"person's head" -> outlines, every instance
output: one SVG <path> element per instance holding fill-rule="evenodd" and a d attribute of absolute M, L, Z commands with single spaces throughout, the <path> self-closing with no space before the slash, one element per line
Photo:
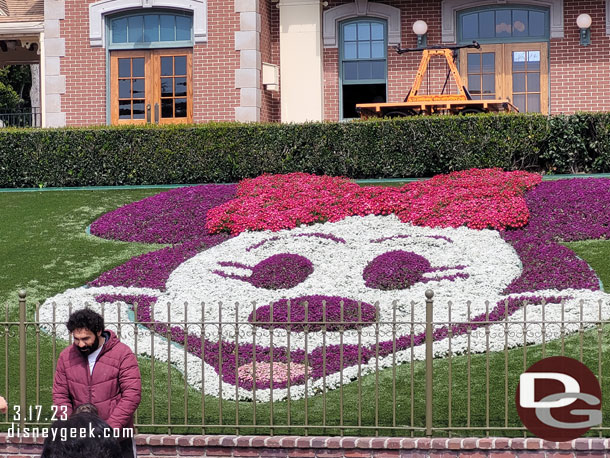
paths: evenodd
<path fill-rule="evenodd" d="M 79 405 L 74 411 L 73 414 L 74 415 L 82 413 L 90 413 L 96 415 L 98 415 L 98 410 L 96 406 L 92 404 L 88 403 Z"/>
<path fill-rule="evenodd" d="M 0 398 L 0 413 L 6 413 L 8 409 L 8 406 L 6 400 L 1 395 Z"/>
<path fill-rule="evenodd" d="M 66 420 L 57 420 L 51 426 L 43 447 L 41 458 L 122 458 L 120 446 L 108 424 L 92 413 L 80 413 L 71 416 Z M 93 437 L 90 436 L 89 430 L 93 430 Z"/>
<path fill-rule="evenodd" d="M 101 334 L 104 329 L 104 321 L 102 316 L 92 310 L 87 308 L 73 312 L 70 316 L 66 325 L 68 330 L 72 335 L 74 344 L 85 357 L 95 351 L 99 346 L 100 338 Z"/>

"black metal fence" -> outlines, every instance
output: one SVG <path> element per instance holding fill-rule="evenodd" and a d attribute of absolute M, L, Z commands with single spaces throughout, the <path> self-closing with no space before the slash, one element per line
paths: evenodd
<path fill-rule="evenodd" d="M 509 315 L 494 318 L 489 308 L 476 320 L 468 309 L 467 316 L 440 321 L 433 320 L 433 307 L 452 307 L 434 300 L 431 290 L 424 299 L 410 304 L 410 319 L 365 321 L 360 307 L 351 321 L 342 310 L 339 320 L 313 322 L 306 304 L 304 321 L 274 322 L 272 310 L 264 321 L 245 321 L 234 316 L 210 320 L 184 306 L 184 310 L 157 305 L 168 312 L 162 322 L 155 319 L 154 309 L 144 314 L 142 305 L 134 304 L 128 311 L 123 304 L 100 306 L 108 327 L 139 354 L 143 386 L 142 402 L 135 416 L 138 432 L 246 434 L 451 436 L 523 436 L 527 433 L 516 412 L 515 394 L 520 374 L 541 358 L 559 355 L 568 356 L 584 362 L 594 372 L 606 393 L 610 391 L 610 324 L 602 312 L 607 303 L 587 301 L 555 304 L 555 313 L 544 314 L 553 304 L 540 304 L 542 315 L 533 314 L 529 304 L 519 304 L 524 317 L 509 319 Z M 43 318 L 40 304 L 27 304 L 22 293 L 18 306 L 6 307 L 0 314 L 0 393 L 7 397 L 10 405 L 28 413 L 16 422 L 13 410 L 0 417 L 0 430 L 15 424 L 45 424 L 51 408 L 51 386 L 58 354 L 70 342 L 64 322 L 73 307 L 48 307 Z M 229 368 L 234 367 L 234 376 L 252 378 L 252 389 L 244 391 L 237 385 L 223 386 Z M 317 337 L 324 371 L 316 374 L 307 344 Z M 604 423 L 588 433 L 601 436 L 610 432 L 610 410 L 603 401 Z M 288 372 L 283 385 L 260 386 L 260 376 L 274 381 L 278 371 Z M 400 362 L 399 329 L 413 337 Z M 253 366 L 241 373 L 244 342 L 252 356 Z M 299 334 L 305 345 L 304 360 L 296 362 L 295 344 Z M 447 345 L 440 355 L 435 342 L 446 331 Z M 264 356 L 260 338 L 264 333 L 271 342 Z M 391 342 L 386 358 L 392 364 L 381 364 L 386 341 Z M 416 306 L 425 311 L 425 319 L 413 319 Z M 576 310 L 576 318 L 564 318 L 568 306 Z M 331 333 L 342 345 L 330 345 Z M 298 382 L 294 378 L 297 370 L 303 371 Z M 347 345 L 350 331 L 355 344 Z M 582 314 L 586 307 L 595 313 Z M 302 389 L 302 396 L 290 396 Z M 338 371 L 331 373 L 333 361 Z M 366 337 L 373 344 L 363 345 Z M 371 353 L 367 364 L 365 352 Z M 218 303 L 220 317 L 223 307 Z"/>
<path fill-rule="evenodd" d="M 27 108 L 17 109 L 11 112 L 0 113 L 0 127 L 42 127 L 42 116 L 40 108 L 31 108 Z"/>

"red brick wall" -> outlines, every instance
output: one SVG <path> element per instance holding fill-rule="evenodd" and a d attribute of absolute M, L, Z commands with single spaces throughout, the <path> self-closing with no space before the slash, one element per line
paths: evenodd
<path fill-rule="evenodd" d="M 372 438 L 360 437 L 236 436 L 210 436 L 142 435 L 136 436 L 138 458 L 197 456 L 239 457 L 258 458 L 266 457 L 283 458 L 422 458 L 427 457 L 452 458 L 575 458 L 582 456 L 593 458 L 609 458 L 610 439 L 579 439 L 569 442 L 549 442 L 538 439 L 479 438 L 422 438 L 378 437 Z M 43 439 L 7 439 L 6 434 L 0 434 L 0 458 L 32 458 L 40 456 Z"/>
<path fill-rule="evenodd" d="M 89 18 L 88 5 L 96 0 L 66 0 L 65 18 L 61 23 L 61 37 L 65 39 L 66 56 L 60 59 L 61 74 L 66 76 L 66 93 L 62 95 L 62 111 L 66 113 L 66 121 L 68 126 L 77 126 L 106 124 L 106 114 L 105 110 L 106 102 L 106 53 L 104 48 L 91 48 L 89 44 Z"/>
<path fill-rule="evenodd" d="M 401 9 L 401 41 L 402 47 L 416 47 L 417 38 L 412 29 L 412 24 L 417 20 L 424 20 L 428 25 L 428 44 L 441 44 L 441 0 L 396 0 L 383 2 L 390 5 Z M 388 102 L 402 102 L 412 85 L 421 57 L 421 53 L 409 53 L 398 55 L 393 46 L 388 48 L 387 56 L 388 60 Z M 339 119 L 338 48 L 324 48 L 324 95 L 325 101 L 324 114 L 325 120 L 335 121 Z M 435 58 L 431 63 L 419 93 L 423 94 L 440 92 L 446 77 L 446 62 L 444 58 Z M 329 2 L 328 9 L 348 2 L 335 0 Z M 451 84 L 446 90 L 456 91 L 455 84 Z"/>
<path fill-rule="evenodd" d="M 606 36 L 605 25 L 605 0 L 564 0 L 564 39 L 551 39 L 550 50 L 550 87 L 551 113 L 572 113 L 576 111 L 601 111 L 610 110 L 610 97 L 606 96 L 610 88 L 610 37 Z M 412 23 L 421 18 L 428 24 L 428 44 L 441 44 L 441 0 L 386 0 L 385 3 L 401 9 L 401 38 L 403 47 L 416 47 L 416 37 L 412 30 Z M 393 48 L 388 48 L 388 102 L 398 102 L 403 100 L 412 85 L 421 56 L 420 52 L 398 55 Z M 325 106 L 324 116 L 326 120 L 339 120 L 338 53 L 336 48 L 324 48 L 324 84 Z M 440 91 L 444 82 L 447 70 L 444 58 L 440 58 L 430 65 L 419 94 Z M 579 45 L 579 32 L 576 22 L 576 17 L 585 11 L 593 17 L 591 45 L 586 48 Z M 328 9 L 348 2 L 345 1 L 335 0 L 329 2 Z M 455 83 L 448 88 L 453 94 L 456 90 Z"/>
<path fill-rule="evenodd" d="M 610 37 L 606 36 L 605 23 L 605 2 L 601 0 L 585 0 L 573 1 L 565 0 L 564 5 L 564 39 L 552 39 L 550 47 L 550 89 L 551 113 L 572 113 L 578 111 L 605 111 L 610 110 L 610 98 L 608 94 L 610 87 Z M 588 13 L 593 19 L 591 30 L 591 45 L 587 47 L 580 46 L 579 30 L 576 24 L 576 19 L 580 13 Z"/>
<path fill-rule="evenodd" d="M 259 4 L 261 19 L 261 48 L 262 62 L 267 63 L 271 63 L 279 66 L 279 10 L 274 3 L 262 0 Z M 280 91 L 267 91 L 262 86 L 262 96 L 261 121 L 272 122 L 280 122 Z"/>
<path fill-rule="evenodd" d="M 222 0 L 208 0 L 208 42 L 194 46 L 193 62 L 194 122 L 213 121 L 233 121 L 235 117 L 235 107 L 239 106 L 239 90 L 235 89 L 235 71 L 239 66 L 239 52 L 234 49 L 234 32 L 239 30 L 239 14 L 234 13 L 234 5 L 232 1 Z M 61 37 L 66 39 L 66 56 L 61 59 L 61 73 L 66 76 L 66 92 L 62 97 L 62 109 L 66 114 L 66 121 L 69 126 L 97 125 L 106 124 L 106 52 L 104 48 L 91 48 L 89 42 L 88 5 L 96 0 L 66 0 L 66 17 L 61 22 Z"/>

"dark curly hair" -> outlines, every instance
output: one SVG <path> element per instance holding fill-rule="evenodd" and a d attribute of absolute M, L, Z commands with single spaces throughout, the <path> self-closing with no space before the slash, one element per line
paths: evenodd
<path fill-rule="evenodd" d="M 73 415 L 66 420 L 57 420 L 50 426 L 49 433 L 45 440 L 41 458 L 121 458 L 122 454 L 118 439 L 114 437 L 114 433 L 110 428 L 108 424 L 92 413 L 81 413 Z M 94 437 L 89 437 L 89 426 L 93 431 Z M 88 430 L 85 435 L 78 434 L 83 429 Z"/>
<path fill-rule="evenodd" d="M 71 334 L 76 329 L 87 329 L 96 334 L 99 332 L 104 330 L 104 320 L 102 316 L 90 309 L 86 308 L 73 312 L 70 316 L 66 324 L 68 330 Z"/>

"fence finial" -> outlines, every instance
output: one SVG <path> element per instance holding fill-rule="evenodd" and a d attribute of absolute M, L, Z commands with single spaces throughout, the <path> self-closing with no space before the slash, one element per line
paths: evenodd
<path fill-rule="evenodd" d="M 425 295 L 428 300 L 430 300 L 432 299 L 434 295 L 434 291 L 432 289 L 428 289 L 427 291 L 426 289 Z"/>

